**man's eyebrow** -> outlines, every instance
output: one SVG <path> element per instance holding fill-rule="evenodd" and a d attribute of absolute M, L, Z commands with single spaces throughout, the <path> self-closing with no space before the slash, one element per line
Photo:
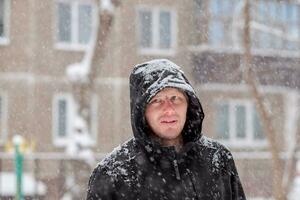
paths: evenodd
<path fill-rule="evenodd" d="M 155 98 L 160 97 L 165 95 L 160 94 L 156 94 L 156 95 L 152 97 Z"/>
<path fill-rule="evenodd" d="M 169 94 L 168 95 L 169 96 L 173 96 L 180 95 L 184 96 L 186 95 L 182 92 L 173 92 Z M 153 98 L 165 96 L 167 96 L 167 94 L 163 93 L 164 94 L 156 94 Z"/>
<path fill-rule="evenodd" d="M 170 94 L 173 96 L 176 95 L 180 95 L 184 96 L 186 95 L 182 92 L 175 92 Z"/>

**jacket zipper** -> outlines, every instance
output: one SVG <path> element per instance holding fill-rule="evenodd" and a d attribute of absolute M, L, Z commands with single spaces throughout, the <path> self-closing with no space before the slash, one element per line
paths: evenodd
<path fill-rule="evenodd" d="M 176 178 L 177 180 L 181 180 L 180 172 L 179 170 L 177 158 L 176 154 L 175 149 L 172 149 L 171 154 L 173 165 L 175 172 Z"/>
<path fill-rule="evenodd" d="M 181 180 L 179 169 L 178 164 L 176 159 L 173 160 L 173 165 L 175 170 L 176 178 L 177 180 Z"/>
<path fill-rule="evenodd" d="M 195 177 L 193 176 L 192 172 L 188 169 L 187 168 L 187 172 L 189 176 L 192 183 L 193 189 L 195 193 L 196 199 L 201 199 L 198 192 L 197 191 L 195 183 L 196 183 Z"/>

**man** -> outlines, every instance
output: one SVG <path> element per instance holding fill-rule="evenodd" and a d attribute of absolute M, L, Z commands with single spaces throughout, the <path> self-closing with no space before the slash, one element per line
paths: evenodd
<path fill-rule="evenodd" d="M 202 135 L 201 129 L 204 116 L 201 105 L 192 87 L 179 67 L 170 61 L 165 59 L 151 61 L 135 66 L 130 78 L 131 121 L 134 137 L 116 149 L 101 162 L 93 172 L 90 178 L 87 197 L 88 200 L 94 200 L 98 199 L 105 200 L 131 199 L 176 200 L 246 200 L 231 153 L 222 145 Z"/>

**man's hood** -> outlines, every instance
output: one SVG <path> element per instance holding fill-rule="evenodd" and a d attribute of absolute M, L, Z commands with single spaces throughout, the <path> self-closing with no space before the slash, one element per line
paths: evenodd
<path fill-rule="evenodd" d="M 145 145 L 150 143 L 151 141 L 149 134 L 149 129 L 144 115 L 146 106 L 153 96 L 163 89 L 168 87 L 177 88 L 183 91 L 187 94 L 189 101 L 186 122 L 182 133 L 183 137 L 184 143 L 197 141 L 201 136 L 202 123 L 204 115 L 200 102 L 196 95 L 194 90 L 185 76 L 182 70 L 174 63 L 166 59 L 157 59 L 145 63 L 139 64 L 135 66 L 131 75 L 130 76 L 130 95 L 131 117 L 131 121 L 134 137 L 140 142 Z"/>

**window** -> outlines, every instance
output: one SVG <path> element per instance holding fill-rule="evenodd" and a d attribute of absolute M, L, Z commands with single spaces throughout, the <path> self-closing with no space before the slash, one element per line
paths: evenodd
<path fill-rule="evenodd" d="M 251 28 L 251 37 L 252 47 L 256 49 L 287 50 L 292 51 L 300 50 L 300 15 L 299 4 L 285 1 L 263 0 L 259 0 L 255 1 L 250 1 L 251 5 Z M 214 47 L 231 47 L 240 48 L 243 42 L 243 38 L 244 14 L 243 12 L 245 1 L 239 0 L 210 0 L 209 8 L 210 14 L 210 18 L 208 32 L 208 44 Z"/>
<path fill-rule="evenodd" d="M 56 37 L 57 47 L 60 48 L 83 49 L 87 47 L 91 40 L 92 31 L 93 25 L 95 22 L 95 13 L 93 3 L 90 1 L 77 0 L 73 1 L 67 0 L 58 0 L 56 6 L 56 14 L 57 18 L 56 23 Z"/>
<path fill-rule="evenodd" d="M 253 43 L 253 47 L 267 49 L 297 50 L 299 50 L 300 39 L 299 30 L 300 26 L 299 25 L 300 21 L 299 16 L 299 4 L 291 3 L 283 1 L 279 2 L 268 0 L 259 0 L 257 4 L 253 5 L 252 14 L 255 10 L 259 10 L 258 15 L 253 15 L 254 19 L 258 23 L 254 25 L 252 32 L 252 37 L 256 39 Z"/>
<path fill-rule="evenodd" d="M 259 117 L 258 113 L 256 111 L 255 106 L 252 102 L 248 101 L 238 101 L 234 100 L 226 103 L 221 103 L 217 105 L 216 118 L 216 137 L 224 142 L 234 146 L 245 146 L 262 145 L 265 143 L 265 139 Z"/>
<path fill-rule="evenodd" d="M 175 12 L 166 9 L 158 8 L 139 8 L 138 11 L 138 43 L 141 54 L 173 54 L 175 46 L 176 40 L 176 34 L 175 27 L 176 19 Z"/>
<path fill-rule="evenodd" d="M 64 95 L 59 95 L 55 96 L 53 103 L 53 136 L 54 144 L 58 146 L 64 146 L 72 137 L 72 126 L 75 122 L 74 114 L 76 107 L 73 99 L 71 95 L 66 94 Z M 91 134 L 92 139 L 96 139 L 96 113 L 97 115 L 96 102 L 94 97 L 92 101 L 91 118 Z"/>
<path fill-rule="evenodd" d="M 0 95 L 0 143 L 4 143 L 6 139 L 7 135 L 6 124 L 6 108 L 4 95 Z"/>
<path fill-rule="evenodd" d="M 66 113 L 70 110 L 67 107 L 67 100 L 65 99 L 59 99 L 57 103 L 58 103 L 57 107 L 58 111 L 58 116 L 57 121 L 58 119 L 57 128 L 57 135 L 59 138 L 63 138 L 67 137 L 67 131 L 68 133 L 67 127 L 68 122 L 67 124 L 68 117 L 67 119 L 68 114 Z"/>
<path fill-rule="evenodd" d="M 238 0 L 211 0 L 210 5 L 210 21 L 208 33 L 209 37 L 209 44 L 213 46 L 231 46 L 233 45 L 232 36 L 233 32 L 230 31 L 231 29 L 233 19 L 232 10 L 233 12 L 235 6 L 237 6 Z"/>
<path fill-rule="evenodd" d="M 7 44 L 9 42 L 8 37 L 8 32 L 9 14 L 9 0 L 0 0 L 0 44 Z"/>

